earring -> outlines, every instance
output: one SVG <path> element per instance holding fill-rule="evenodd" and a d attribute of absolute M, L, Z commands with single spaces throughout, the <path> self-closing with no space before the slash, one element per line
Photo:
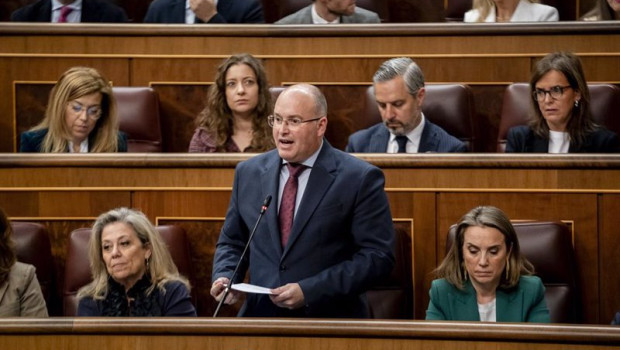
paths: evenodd
<path fill-rule="evenodd" d="M 574 107 L 578 108 L 579 106 L 579 100 L 575 100 L 574 105 Z"/>
<path fill-rule="evenodd" d="M 146 258 L 148 259 L 145 259 L 146 270 L 149 270 L 150 263 L 150 259 Z"/>
<path fill-rule="evenodd" d="M 510 261 L 508 258 L 506 261 L 505 276 L 506 280 L 509 280 L 510 272 Z"/>

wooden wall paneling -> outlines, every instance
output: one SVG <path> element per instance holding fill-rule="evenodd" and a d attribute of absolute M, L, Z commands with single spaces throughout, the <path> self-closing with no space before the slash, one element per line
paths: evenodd
<path fill-rule="evenodd" d="M 589 282 L 599 279 L 598 260 L 598 245 L 597 198 L 595 194 L 536 193 L 439 193 L 437 205 L 438 209 L 438 238 L 441 242 L 437 255 L 444 254 L 445 236 L 450 226 L 458 221 L 460 217 L 473 208 L 479 205 L 493 205 L 502 209 L 511 220 L 574 221 L 575 243 L 575 248 L 581 292 L 583 322 L 590 323 L 597 323 L 599 318 L 598 309 L 602 300 L 607 298 L 614 299 L 611 295 L 599 295 L 598 287 Z"/>
<path fill-rule="evenodd" d="M 210 84 L 172 83 L 164 83 L 154 82 L 150 84 L 158 93 L 160 104 L 160 115 L 162 126 L 163 148 L 164 152 L 187 152 L 189 147 L 190 142 L 196 127 L 195 123 L 195 119 L 202 110 L 206 107 L 207 95 L 207 91 Z"/>
<path fill-rule="evenodd" d="M 620 311 L 620 299 L 608 297 L 610 296 L 617 295 L 620 288 L 620 281 L 617 261 L 620 250 L 620 230 L 618 224 L 618 213 L 620 213 L 620 194 L 603 194 L 599 196 L 599 213 L 598 217 L 599 223 L 599 251 L 598 255 L 600 270 L 599 283 L 600 291 L 600 323 L 605 324 L 610 323 L 616 312 Z"/>

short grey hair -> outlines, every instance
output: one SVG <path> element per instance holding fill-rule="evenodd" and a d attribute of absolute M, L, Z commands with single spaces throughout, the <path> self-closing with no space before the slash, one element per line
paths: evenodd
<path fill-rule="evenodd" d="M 420 88 L 424 87 L 425 83 L 423 73 L 419 66 L 411 59 L 406 57 L 399 57 L 383 62 L 373 77 L 373 83 L 385 82 L 394 79 L 399 76 L 403 77 L 408 90 L 409 94 L 414 95 L 417 93 Z"/>

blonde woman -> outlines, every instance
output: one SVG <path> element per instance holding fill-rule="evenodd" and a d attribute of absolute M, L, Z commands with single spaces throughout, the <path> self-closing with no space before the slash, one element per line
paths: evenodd
<path fill-rule="evenodd" d="M 64 153 L 111 152 L 127 152 L 127 146 L 126 135 L 118 130 L 118 118 L 116 112 L 116 106 L 110 83 L 97 70 L 87 67 L 72 67 L 64 73 L 53 88 L 50 94 L 45 116 L 41 123 L 30 130 L 21 134 L 20 152 Z"/>
<path fill-rule="evenodd" d="M 145 215 L 138 211 L 126 208 L 117 208 L 99 216 L 94 225 L 89 245 L 89 257 L 93 281 L 78 291 L 79 302 L 77 312 L 77 316 L 196 316 L 196 311 L 191 302 L 188 280 L 180 275 L 161 236 Z"/>
<path fill-rule="evenodd" d="M 534 22 L 559 21 L 559 16 L 558 11 L 553 7 L 538 3 L 538 0 L 473 0 L 473 5 L 471 10 L 466 12 L 464 16 L 464 22 Z"/>

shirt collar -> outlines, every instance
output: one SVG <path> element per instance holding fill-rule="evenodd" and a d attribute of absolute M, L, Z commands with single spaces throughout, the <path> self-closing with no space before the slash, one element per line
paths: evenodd
<path fill-rule="evenodd" d="M 78 10 L 81 11 L 82 7 L 82 0 L 77 0 L 72 3 L 67 5 L 66 6 L 74 10 Z M 52 11 L 55 11 L 66 5 L 64 5 L 58 0 L 51 0 L 52 6 Z"/>
<path fill-rule="evenodd" d="M 408 139 L 411 142 L 415 144 L 419 145 L 421 137 L 425 124 L 425 117 L 423 113 L 421 113 L 420 119 L 420 123 L 411 131 L 405 135 Z M 389 141 L 390 143 L 394 141 L 396 137 L 396 135 L 390 132 L 390 136 Z"/>
<path fill-rule="evenodd" d="M 340 22 L 340 17 L 339 17 L 335 20 L 330 22 L 320 17 L 316 10 L 315 5 L 316 4 L 312 4 L 311 12 L 312 14 L 312 20 L 314 24 L 339 24 Z"/>

